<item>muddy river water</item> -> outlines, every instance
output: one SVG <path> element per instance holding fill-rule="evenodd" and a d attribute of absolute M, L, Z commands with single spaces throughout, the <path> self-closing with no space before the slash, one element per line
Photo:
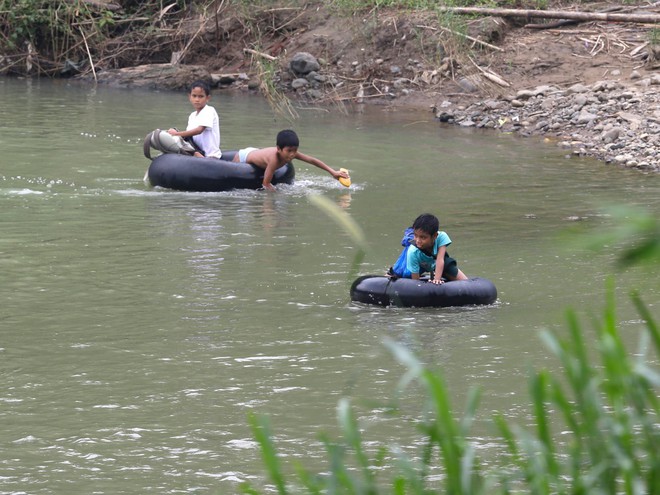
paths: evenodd
<path fill-rule="evenodd" d="M 271 146 L 278 130 L 293 127 L 301 137 L 301 151 L 351 171 L 353 186 L 347 190 L 317 168 L 298 162 L 296 182 L 272 194 L 254 190 L 202 194 L 149 189 L 141 181 L 148 162 L 141 153 L 143 135 L 156 127 L 184 126 L 191 108 L 185 94 L 87 87 L 47 81 L 0 79 L 0 219 L 0 296 L 0 493 L 60 494 L 65 493 L 237 493 L 241 479 L 262 483 L 265 471 L 246 419 L 250 411 L 269 416 L 282 454 L 312 466 L 324 457 L 318 433 L 336 434 L 335 408 L 340 397 L 350 397 L 369 442 L 414 444 L 415 430 L 380 409 L 404 371 L 381 343 L 387 337 L 410 347 L 427 363 L 443 371 L 459 410 L 470 385 L 483 389 L 482 417 L 475 425 L 474 439 L 487 462 L 500 448 L 488 419 L 495 410 L 523 423 L 529 420 L 526 377 L 529 367 L 557 365 L 538 337 L 539 329 L 565 329 L 564 310 L 573 307 L 586 322 L 600 314 L 617 246 L 601 254 L 586 252 L 565 233 L 578 222 L 601 229 L 609 226 L 605 205 L 630 204 L 660 214 L 660 177 L 615 168 L 593 160 L 568 158 L 552 144 L 440 125 L 427 113 L 368 108 L 360 113 L 306 109 L 295 123 L 275 116 L 260 97 L 215 93 L 212 100 L 221 117 L 222 147 Z M 419 310 L 369 307 L 350 303 L 349 285 L 358 274 L 381 273 L 397 258 L 402 230 L 425 210 L 436 214 L 453 241 L 450 251 L 466 274 L 489 278 L 498 286 L 498 302 L 488 307 Z M 638 287 L 657 315 L 660 283 L 639 267 L 615 275 L 622 329 L 633 347 L 641 324 L 626 294 Z M 308 194 L 321 194 L 347 211 L 366 233 L 370 249 L 356 268 L 356 242 L 310 200 Z M 418 397 L 410 390 L 408 415 L 418 411 Z"/>

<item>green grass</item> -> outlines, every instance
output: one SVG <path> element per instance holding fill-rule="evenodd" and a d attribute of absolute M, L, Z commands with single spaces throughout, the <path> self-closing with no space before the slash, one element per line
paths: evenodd
<path fill-rule="evenodd" d="M 255 437 L 261 446 L 268 473 L 279 494 L 441 494 L 465 495 L 511 493 L 556 494 L 656 493 L 660 485 L 660 431 L 658 427 L 660 374 L 657 366 L 660 355 L 660 333 L 647 308 L 637 293 L 632 296 L 641 316 L 646 322 L 646 330 L 641 336 L 638 352 L 630 352 L 623 344 L 615 316 L 614 291 L 611 287 L 602 320 L 595 325 L 596 340 L 587 342 L 585 329 L 571 310 L 567 313 L 568 333 L 563 338 L 555 332 L 544 332 L 541 339 L 560 362 L 562 373 L 556 374 L 544 369 L 533 372 L 529 378 L 530 410 L 534 419 L 534 428 L 524 428 L 507 422 L 502 412 L 493 417 L 507 454 L 485 472 L 469 435 L 479 400 L 479 390 L 471 390 L 464 411 L 459 415 L 455 413 L 442 373 L 427 368 L 403 345 L 388 340 L 385 345 L 407 370 L 400 383 L 401 390 L 416 383 L 423 387 L 428 407 L 419 413 L 420 420 L 400 419 L 421 434 L 424 444 L 415 455 L 408 456 L 385 445 L 380 446 L 374 458 L 368 458 L 355 414 L 346 398 L 338 403 L 338 424 L 343 436 L 335 441 L 322 436 L 327 456 L 327 470 L 314 473 L 299 465 L 295 466 L 296 480 L 286 480 L 266 418 L 252 414 L 249 420 Z M 442 482 L 429 482 L 428 473 L 443 472 Z M 242 486 L 243 493 L 265 493 L 247 483 Z M 388 469 L 379 469 L 388 458 Z M 595 352 L 599 360 L 589 357 Z"/>
<path fill-rule="evenodd" d="M 660 43 L 660 28 L 652 28 L 649 32 L 649 42 L 653 45 L 659 45 Z"/>
<path fill-rule="evenodd" d="M 501 455 L 485 469 L 471 440 L 471 427 L 478 410 L 479 389 L 470 390 L 463 412 L 456 413 L 441 371 L 428 368 L 405 346 L 389 340 L 385 342 L 392 355 L 406 370 L 399 383 L 399 391 L 421 385 L 426 401 L 418 414 L 398 418 L 415 432 L 420 440 L 404 449 L 393 448 L 397 439 L 377 447 L 372 457 L 367 454 L 356 414 L 347 399 L 340 399 L 337 410 L 340 438 L 332 440 L 325 435 L 321 438 L 326 450 L 327 468 L 316 473 L 297 463 L 292 470 L 281 462 L 266 417 L 252 413 L 249 418 L 253 433 L 261 448 L 267 472 L 278 494 L 430 495 L 435 494 L 468 495 L 525 493 L 537 495 L 612 494 L 630 495 L 660 493 L 660 398 L 660 330 L 647 306 L 636 291 L 630 295 L 645 326 L 640 332 L 638 347 L 632 350 L 626 348 L 617 321 L 614 282 L 610 280 L 602 318 L 592 321 L 590 329 L 580 322 L 575 311 L 567 310 L 567 331 L 543 331 L 539 338 L 558 361 L 556 372 L 545 369 L 531 370 L 529 378 L 529 411 L 533 419 L 531 426 L 522 427 L 506 419 L 506 411 L 497 412 L 492 420 L 502 446 Z M 652 261 L 655 268 L 660 264 L 660 230 L 658 220 L 652 215 L 627 208 L 613 208 L 614 227 L 601 236 L 588 233 L 591 244 L 604 248 L 625 240 L 626 246 L 620 251 L 618 267 Z M 270 487 L 259 489 L 246 482 L 241 486 L 242 492 L 254 495 L 273 492 Z M 370 451 L 374 451 L 373 441 L 368 443 Z M 429 473 L 436 474 L 432 482 Z"/>

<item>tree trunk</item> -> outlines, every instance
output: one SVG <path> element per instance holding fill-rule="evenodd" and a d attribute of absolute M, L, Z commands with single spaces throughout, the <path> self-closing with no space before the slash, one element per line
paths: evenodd
<path fill-rule="evenodd" d="M 470 7 L 445 7 L 440 9 L 441 11 L 464 15 L 491 15 L 503 17 L 553 18 L 554 19 L 568 19 L 584 21 L 628 22 L 643 23 L 660 23 L 660 14 L 638 14 L 604 13 L 578 12 L 572 11 L 553 11 L 531 10 L 486 8 Z"/>

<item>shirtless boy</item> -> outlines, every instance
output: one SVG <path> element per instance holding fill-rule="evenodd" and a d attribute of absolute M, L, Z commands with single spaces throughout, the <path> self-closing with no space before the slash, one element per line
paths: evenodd
<path fill-rule="evenodd" d="M 348 173 L 343 171 L 336 171 L 317 158 L 298 152 L 299 142 L 299 138 L 293 130 L 283 130 L 278 133 L 276 140 L 276 147 L 260 148 L 262 149 L 249 147 L 239 150 L 232 161 L 239 162 L 249 163 L 264 170 L 263 187 L 268 190 L 275 190 L 275 188 L 271 183 L 275 171 L 294 159 L 298 159 L 311 164 L 326 171 L 336 179 L 343 178 L 349 179 Z"/>

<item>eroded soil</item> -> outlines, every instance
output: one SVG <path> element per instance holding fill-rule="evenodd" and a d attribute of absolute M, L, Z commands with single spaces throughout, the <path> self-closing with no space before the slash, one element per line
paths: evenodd
<path fill-rule="evenodd" d="M 206 65 L 213 73 L 255 72 L 254 58 L 267 59 L 243 50 L 248 47 L 265 55 L 275 57 L 284 88 L 291 77 L 287 72 L 287 63 L 292 55 L 301 51 L 309 52 L 322 62 L 322 72 L 335 76 L 340 83 L 330 88 L 321 100 L 355 101 L 359 94 L 364 101 L 396 106 L 433 107 L 446 98 L 471 100 L 488 96 L 511 96 L 521 89 L 531 89 L 541 85 L 569 86 L 576 83 L 590 84 L 604 79 L 628 82 L 658 72 L 658 64 L 647 59 L 648 43 L 657 33 L 657 25 L 629 23 L 583 22 L 546 29 L 529 28 L 530 23 L 559 23 L 552 20 L 491 17 L 483 16 L 468 20 L 468 35 L 480 42 L 449 35 L 429 14 L 384 10 L 347 18 L 322 7 L 303 9 L 265 9 L 255 13 L 251 23 L 226 22 L 217 25 L 223 36 L 219 42 L 215 26 L 209 25 L 203 37 L 207 47 L 220 44 L 219 49 L 189 51 L 185 63 Z M 591 10 L 606 10 L 608 5 L 588 4 Z M 289 97 L 305 98 L 304 94 L 290 92 Z M 574 6 L 556 8 L 574 11 Z"/>

